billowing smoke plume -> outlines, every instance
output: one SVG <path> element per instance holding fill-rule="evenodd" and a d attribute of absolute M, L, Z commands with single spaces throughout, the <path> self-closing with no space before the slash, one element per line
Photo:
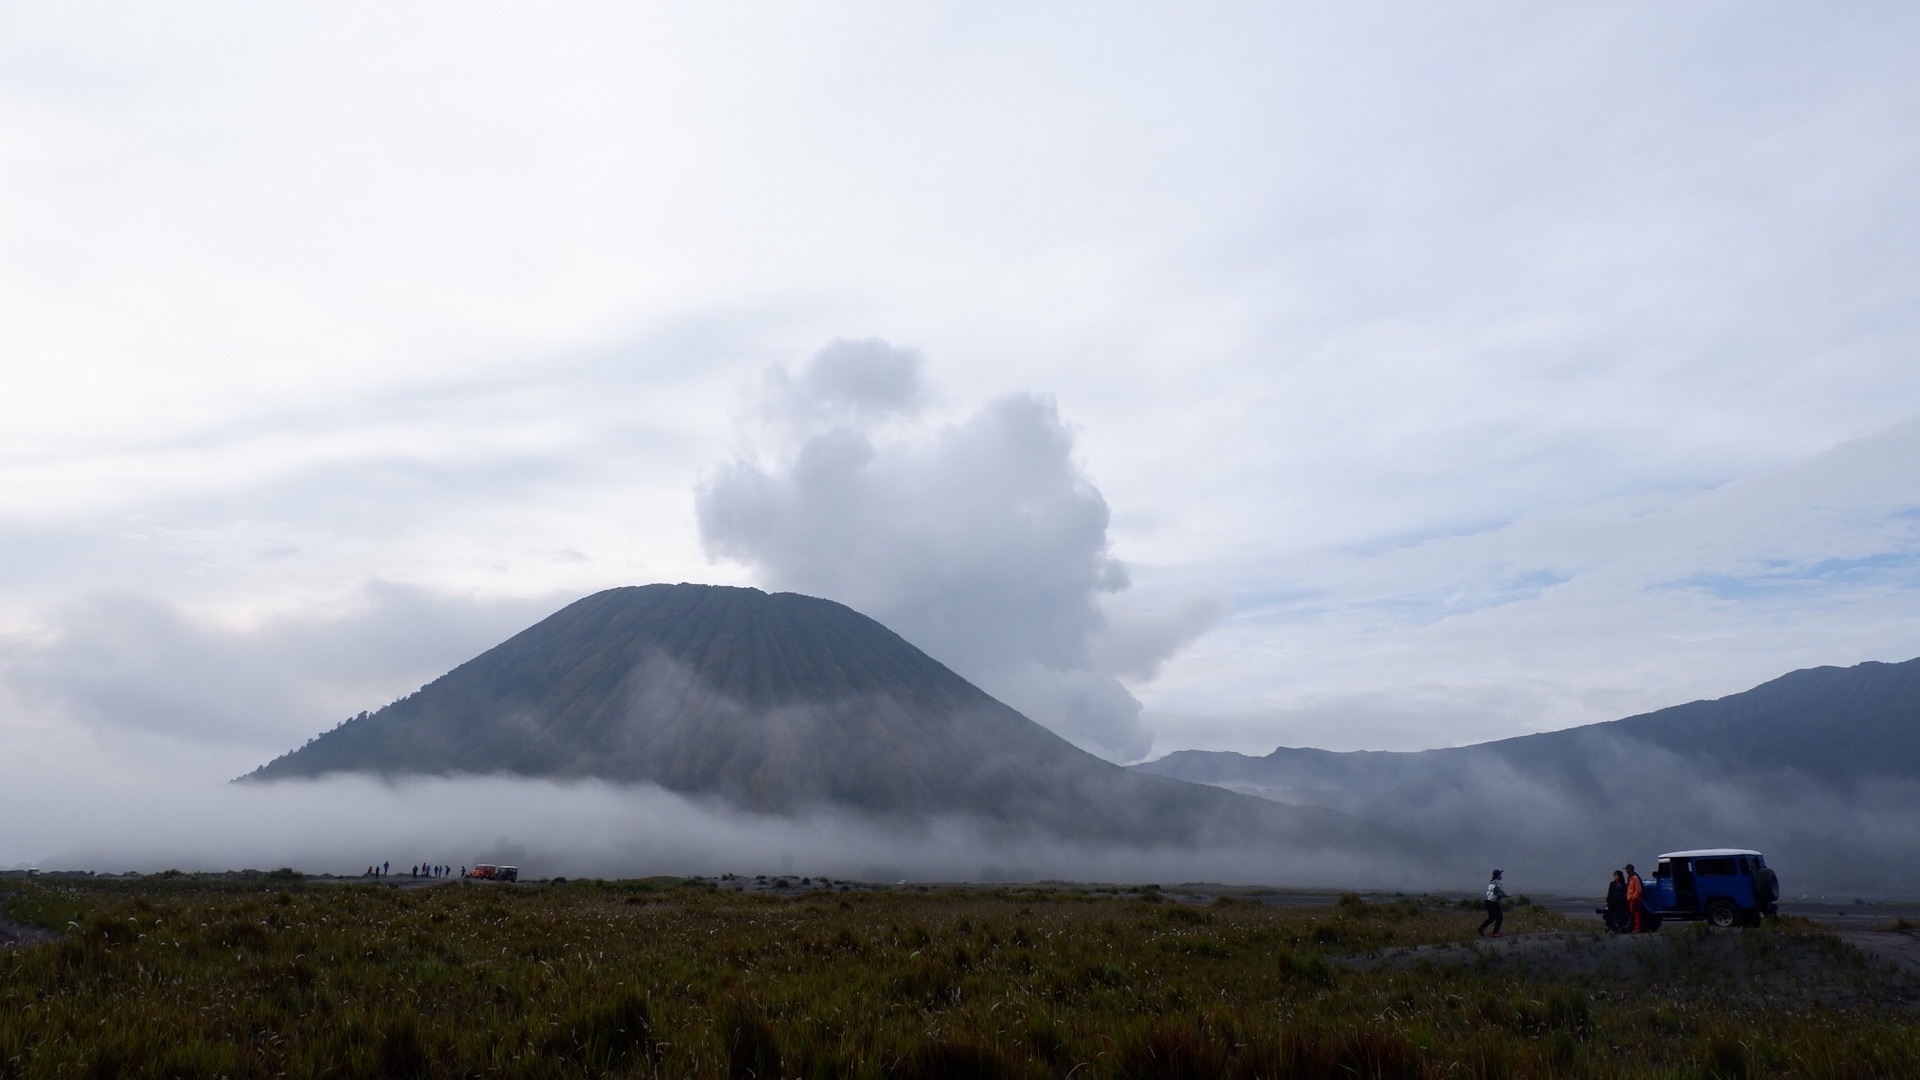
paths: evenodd
<path fill-rule="evenodd" d="M 927 423 L 924 361 L 918 353 L 874 339 L 832 342 L 797 372 L 775 368 L 762 390 L 756 435 L 760 454 L 731 461 L 708 475 L 696 494 L 701 538 L 711 554 L 747 563 L 766 587 L 832 598 L 876 618 L 960 673 L 1073 742 L 1118 759 L 1138 759 L 1151 745 L 1137 701 L 1119 678 L 1151 679 L 1163 661 L 1203 632 L 1217 615 L 1217 605 L 1197 599 L 1167 612 L 1143 613 L 1121 600 L 1129 574 L 1109 550 L 1107 505 L 1073 458 L 1073 436 L 1050 397 L 1021 393 L 1002 395 L 954 422 Z"/>

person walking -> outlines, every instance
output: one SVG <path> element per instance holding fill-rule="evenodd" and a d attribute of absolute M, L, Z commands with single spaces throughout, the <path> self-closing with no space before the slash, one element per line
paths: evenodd
<path fill-rule="evenodd" d="M 1477 929 L 1477 935 L 1485 936 L 1489 925 L 1492 929 L 1491 937 L 1500 938 L 1504 916 L 1501 902 L 1507 895 L 1502 885 L 1502 870 L 1494 869 L 1488 882 L 1484 894 L 1487 917 Z"/>
<path fill-rule="evenodd" d="M 1609 932 L 1627 932 L 1631 926 L 1624 871 L 1615 870 L 1608 888 L 1606 902 L 1606 925 Z"/>
<path fill-rule="evenodd" d="M 1643 932 L 1643 906 L 1644 885 L 1633 864 L 1628 863 L 1625 867 L 1624 891 L 1631 918 L 1631 931 L 1635 933 Z"/>

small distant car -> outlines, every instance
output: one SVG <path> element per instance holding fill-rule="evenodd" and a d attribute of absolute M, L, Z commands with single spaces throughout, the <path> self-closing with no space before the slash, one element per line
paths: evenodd
<path fill-rule="evenodd" d="M 472 869 L 468 876 L 473 879 L 512 882 L 517 882 L 518 872 L 518 867 L 489 864 L 479 864 Z"/>
<path fill-rule="evenodd" d="M 1722 848 L 1670 852 L 1660 856 L 1652 876 L 1643 880 L 1644 929 L 1657 930 L 1662 920 L 1704 921 L 1715 927 L 1758 924 L 1763 917 L 1776 915 L 1780 884 L 1776 873 L 1768 867 L 1763 854 L 1755 850 Z"/>

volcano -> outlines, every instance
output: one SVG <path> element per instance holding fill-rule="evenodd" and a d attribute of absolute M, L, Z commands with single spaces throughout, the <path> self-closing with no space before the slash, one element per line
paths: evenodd
<path fill-rule="evenodd" d="M 342 773 L 401 775 L 488 774 L 652 784 L 767 815 L 826 809 L 894 819 L 960 816 L 1075 837 L 1148 844 L 1287 844 L 1293 847 L 1376 851 L 1399 846 L 1388 831 L 1336 811 L 1279 804 L 1214 787 L 1127 770 L 1086 753 L 993 698 L 879 623 L 831 600 L 754 589 L 682 584 L 618 588 L 588 596 L 377 712 L 363 713 L 241 779 L 267 781 Z"/>

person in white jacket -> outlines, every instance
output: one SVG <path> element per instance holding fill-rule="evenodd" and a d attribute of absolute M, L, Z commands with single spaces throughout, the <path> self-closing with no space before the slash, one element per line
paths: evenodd
<path fill-rule="evenodd" d="M 1490 937 L 1500 938 L 1504 915 L 1501 902 L 1507 895 L 1502 885 L 1502 870 L 1494 869 L 1488 882 L 1484 894 L 1487 916 L 1476 932 L 1482 936 L 1486 936 L 1489 925 L 1492 929 Z"/>

